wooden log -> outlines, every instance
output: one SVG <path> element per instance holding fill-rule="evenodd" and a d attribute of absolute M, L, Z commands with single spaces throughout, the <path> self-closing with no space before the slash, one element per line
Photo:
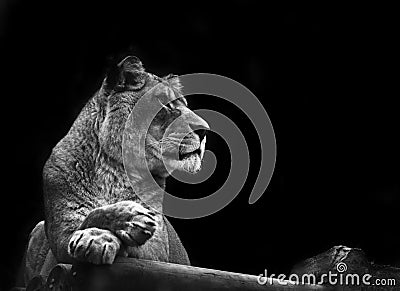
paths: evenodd
<path fill-rule="evenodd" d="M 118 258 L 114 264 L 109 266 L 98 266 L 86 264 L 75 264 L 71 270 L 72 281 L 71 282 L 73 291 L 88 290 L 104 291 L 113 290 L 139 290 L 144 291 L 149 290 L 153 291 L 162 290 L 174 291 L 197 290 L 205 291 L 210 290 L 241 290 L 241 291 L 254 290 L 331 290 L 325 287 L 314 285 L 306 285 L 302 286 L 294 285 L 289 282 L 284 286 L 275 279 L 271 279 L 271 283 L 264 285 L 259 284 L 257 280 L 258 276 L 249 275 L 181 265 L 128 258 Z"/>
<path fill-rule="evenodd" d="M 81 263 L 73 266 L 61 264 L 52 269 L 45 284 L 42 278 L 38 277 L 31 281 L 26 290 L 35 290 L 42 291 L 69 290 L 73 291 L 88 290 L 104 291 L 113 290 L 156 290 L 170 291 L 193 290 L 200 290 L 204 291 L 211 290 L 268 290 L 272 291 L 285 290 L 400 290 L 400 269 L 389 266 L 381 266 L 369 262 L 361 249 L 350 248 L 342 246 L 336 246 L 323 253 L 308 259 L 295 266 L 292 270 L 291 275 L 295 274 L 299 279 L 304 275 L 314 275 L 318 284 L 314 285 L 307 284 L 297 285 L 292 282 L 286 281 L 282 282 L 275 279 L 268 278 L 267 284 L 259 284 L 259 276 L 248 275 L 202 268 L 128 258 L 119 258 L 111 265 L 105 265 L 99 266 Z M 367 273 L 370 277 L 370 284 L 366 285 L 361 281 L 358 285 L 338 283 L 332 285 L 328 278 L 323 276 L 330 273 L 339 275 L 356 274 L 361 278 Z M 386 284 L 376 285 L 376 279 L 385 280 Z M 339 269 L 339 265 L 346 268 Z M 24 288 L 12 290 L 25 290 Z"/>
<path fill-rule="evenodd" d="M 389 266 L 380 266 L 369 262 L 362 250 L 341 246 L 337 246 L 323 253 L 304 261 L 293 268 L 290 277 L 295 274 L 299 279 L 304 275 L 315 275 L 316 285 L 305 284 L 300 279 L 297 283 L 268 278 L 267 284 L 259 284 L 260 277 L 265 283 L 265 277 L 256 276 L 167 263 L 150 261 L 128 258 L 119 258 L 111 265 L 95 265 L 80 263 L 73 266 L 69 265 L 59 264 L 51 271 L 45 284 L 38 278 L 32 281 L 30 285 L 26 290 L 42 290 L 46 291 L 65 290 L 77 291 L 84 290 L 106 291 L 111 290 L 157 290 L 169 291 L 200 290 L 204 291 L 211 290 L 268 290 L 272 291 L 285 290 L 400 290 L 400 269 Z M 368 286 L 361 281 L 357 284 L 337 281 L 332 285 L 328 278 L 323 276 L 330 273 L 338 275 L 357 274 L 360 278 L 367 273 L 370 277 Z M 377 285 L 375 279 L 385 280 L 385 284 Z M 338 265 L 344 266 L 344 269 L 339 269 Z"/>

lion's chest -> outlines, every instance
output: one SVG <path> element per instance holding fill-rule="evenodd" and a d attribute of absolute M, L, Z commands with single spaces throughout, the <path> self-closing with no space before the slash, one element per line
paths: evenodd
<path fill-rule="evenodd" d="M 96 196 L 100 199 L 106 200 L 108 205 L 114 203 L 121 201 L 130 200 L 136 200 L 135 194 L 128 179 L 123 173 L 116 171 L 112 171 L 112 168 L 102 166 L 101 170 L 97 169 L 97 175 L 92 184 L 96 189 L 97 194 Z"/>

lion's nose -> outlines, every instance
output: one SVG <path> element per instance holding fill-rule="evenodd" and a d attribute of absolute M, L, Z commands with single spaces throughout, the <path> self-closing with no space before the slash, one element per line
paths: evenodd
<path fill-rule="evenodd" d="M 198 135 L 200 139 L 201 142 L 206 135 L 207 131 L 209 128 L 204 126 L 201 124 L 190 124 L 190 126 L 194 133 Z"/>
<path fill-rule="evenodd" d="M 184 116 L 185 120 L 189 125 L 191 130 L 199 136 L 201 142 L 203 140 L 207 132 L 210 128 L 207 122 L 202 118 L 189 109 L 185 107 Z"/>

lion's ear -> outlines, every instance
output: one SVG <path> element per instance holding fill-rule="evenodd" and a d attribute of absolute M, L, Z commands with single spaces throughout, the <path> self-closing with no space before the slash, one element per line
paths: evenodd
<path fill-rule="evenodd" d="M 139 90 L 145 85 L 146 79 L 146 74 L 143 66 L 141 62 L 137 57 L 133 56 L 128 56 L 119 63 L 111 68 L 104 82 L 104 89 L 109 92 L 113 91 Z"/>

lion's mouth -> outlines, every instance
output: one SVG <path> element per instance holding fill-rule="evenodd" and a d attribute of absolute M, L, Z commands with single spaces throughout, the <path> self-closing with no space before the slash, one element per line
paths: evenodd
<path fill-rule="evenodd" d="M 205 152 L 205 148 L 206 138 L 204 137 L 201 142 L 197 141 L 189 140 L 182 140 L 178 147 L 178 150 L 173 152 L 162 152 L 163 157 L 167 158 L 168 165 L 173 169 L 179 169 L 184 170 L 191 173 L 197 173 L 201 168 L 202 160 L 204 156 Z"/>
<path fill-rule="evenodd" d="M 201 165 L 204 154 L 205 148 L 206 138 L 204 138 L 200 143 L 196 142 L 194 143 L 186 144 L 184 143 L 180 145 L 179 150 L 179 160 L 181 164 L 181 168 L 186 171 L 191 173 L 195 173 L 199 171 L 201 169 Z"/>
<path fill-rule="evenodd" d="M 200 145 L 198 148 L 192 151 L 186 152 L 179 151 L 179 160 L 181 160 L 181 161 L 191 157 L 192 155 L 196 155 L 200 156 L 201 154 L 201 150 Z"/>

